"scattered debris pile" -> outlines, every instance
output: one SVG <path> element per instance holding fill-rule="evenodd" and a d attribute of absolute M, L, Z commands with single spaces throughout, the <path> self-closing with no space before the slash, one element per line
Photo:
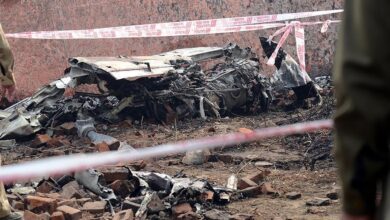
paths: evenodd
<path fill-rule="evenodd" d="M 8 189 L 8 198 L 13 208 L 24 212 L 25 219 L 67 219 L 71 220 L 84 219 L 111 219 L 118 220 L 141 219 L 233 219 L 253 219 L 253 215 L 245 214 L 237 214 L 233 215 L 225 211 L 223 207 L 232 201 L 265 194 L 277 196 L 278 194 L 269 183 L 264 183 L 265 177 L 271 172 L 267 171 L 259 172 L 239 179 L 234 175 L 230 177 L 226 187 L 215 187 L 205 180 L 188 178 L 181 173 L 173 177 L 160 173 L 136 171 L 131 170 L 142 168 L 142 162 L 132 166 L 108 166 L 95 170 L 91 169 L 77 173 L 72 176 L 66 175 L 59 178 L 43 179 L 29 185 L 16 184 Z"/>
<path fill-rule="evenodd" d="M 181 49 L 158 55 L 146 57 L 92 58 L 72 58 L 64 77 L 44 87 L 32 96 L 0 112 L 0 149 L 10 149 L 18 144 L 12 138 L 21 140 L 35 136 L 29 147 L 20 150 L 18 159 L 25 160 L 30 157 L 43 157 L 77 153 L 130 150 L 135 150 L 128 143 L 98 132 L 109 130 L 100 128 L 108 123 L 116 123 L 118 130 L 123 131 L 122 124 L 127 123 L 135 129 L 141 129 L 144 118 L 153 119 L 164 124 L 185 118 L 199 117 L 205 119 L 209 117 L 217 118 L 235 113 L 256 113 L 269 110 L 269 104 L 290 99 L 293 94 L 270 93 L 271 87 L 267 79 L 261 77 L 258 58 L 249 48 L 242 49 L 232 43 L 223 48 L 201 48 Z M 203 179 L 188 178 L 181 173 L 173 176 L 152 172 L 141 171 L 144 167 L 143 163 L 135 163 L 130 166 L 109 166 L 57 178 L 53 177 L 28 183 L 7 186 L 9 200 L 13 208 L 24 212 L 25 219 L 118 219 L 253 219 L 253 215 L 230 213 L 226 205 L 237 200 L 265 195 L 272 197 L 280 197 L 280 193 L 265 181 L 269 171 L 258 172 L 243 177 L 232 175 L 227 181 L 226 186 L 219 187 Z M 305 149 L 303 156 L 312 170 L 316 162 L 330 157 L 330 137 L 327 132 L 313 138 L 302 136 L 297 144 L 296 137 L 286 137 L 284 145 L 296 151 L 298 145 Z M 301 117 L 327 117 L 332 111 L 334 103 L 327 103 L 320 109 L 313 109 L 302 115 L 288 115 L 273 121 L 263 121 L 267 126 L 292 123 L 296 120 L 308 120 Z M 217 156 L 208 151 L 187 152 L 180 165 L 199 165 L 214 160 Z M 65 90 L 84 84 L 96 84 L 100 94 L 78 92 L 69 98 L 64 96 Z M 320 77 L 315 79 L 324 95 L 331 95 L 333 91 L 330 77 Z M 256 167 L 273 167 L 278 169 L 285 165 L 277 160 L 268 162 L 268 158 L 256 160 L 249 158 Z M 171 135 L 176 132 L 168 128 L 152 128 L 151 134 L 146 134 L 145 130 L 137 130 L 137 139 L 149 139 L 164 129 Z M 230 160 L 230 165 L 243 162 L 242 156 L 217 155 L 218 161 Z M 307 206 L 317 206 L 328 205 L 332 203 L 328 198 L 308 201 Z M 252 123 L 253 127 L 259 127 L 259 118 L 249 120 L 243 126 Z M 291 193 L 285 196 L 290 199 L 299 199 L 302 195 L 298 193 Z M 72 135 L 77 135 L 83 139 L 69 140 Z M 170 136 L 161 134 L 160 139 L 168 140 Z M 223 132 L 236 131 L 225 126 Z M 251 132 L 250 129 L 240 128 L 240 132 Z M 216 132 L 215 127 L 210 127 L 207 132 Z M 199 119 L 201 125 L 208 121 Z M 310 208 L 310 213 L 319 211 Z M 276 111 L 266 116 L 280 113 Z M 156 144 L 150 140 L 147 144 Z M 189 127 L 196 127 L 193 122 Z"/>
<path fill-rule="evenodd" d="M 73 122 L 90 117 L 98 121 L 114 123 L 118 122 L 127 117 L 136 118 L 153 118 L 160 122 L 171 122 L 177 119 L 192 117 L 219 117 L 236 111 L 253 112 L 266 111 L 271 101 L 270 91 L 265 79 L 259 75 L 259 62 L 255 54 L 248 48 L 242 49 L 233 43 L 223 48 L 197 48 L 181 49 L 158 55 L 146 57 L 125 57 L 73 58 L 69 60 L 70 65 L 64 77 L 44 87 L 34 95 L 0 112 L 0 139 L 6 139 L 31 135 L 43 129 L 52 128 L 66 122 Z M 74 88 L 83 84 L 96 84 L 101 94 L 78 93 L 72 97 L 64 98 L 65 88 Z M 204 71 L 201 66 L 205 62 L 215 62 L 213 68 Z"/>

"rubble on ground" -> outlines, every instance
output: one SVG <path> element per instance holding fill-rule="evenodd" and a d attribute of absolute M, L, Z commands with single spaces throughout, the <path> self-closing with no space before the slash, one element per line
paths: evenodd
<path fill-rule="evenodd" d="M 23 211 L 26 220 L 35 218 L 62 219 L 76 220 L 81 219 L 217 219 L 223 219 L 227 216 L 231 219 L 254 219 L 252 215 L 244 213 L 234 215 L 219 209 L 232 202 L 261 195 L 275 194 L 270 184 L 265 182 L 266 177 L 270 172 L 266 170 L 237 179 L 236 187 L 215 186 L 203 179 L 192 179 L 185 176 L 173 177 L 159 173 L 139 171 L 134 171 L 125 166 L 106 166 L 97 170 L 91 169 L 72 175 L 67 175 L 55 178 L 42 179 L 38 182 L 33 182 L 31 187 L 27 185 L 23 187 L 33 189 L 22 191 L 20 185 L 8 186 L 8 198 L 14 210 Z M 251 182 L 247 185 L 246 181 Z"/>
<path fill-rule="evenodd" d="M 88 58 L 78 57 L 69 59 L 69 66 L 64 77 L 45 86 L 32 96 L 0 112 L 0 139 L 6 139 L 29 136 L 41 131 L 51 131 L 65 123 L 76 123 L 76 127 L 81 127 L 88 123 L 88 132 L 93 128 L 93 123 L 97 121 L 108 123 L 116 123 L 127 118 L 135 119 L 152 118 L 159 122 L 165 123 L 190 117 L 201 117 L 201 118 L 226 116 L 234 112 L 250 112 L 254 113 L 267 110 L 272 99 L 266 79 L 259 74 L 259 61 L 255 53 L 248 48 L 243 49 L 234 44 L 230 44 L 223 48 L 214 47 L 181 49 L 157 55 L 145 57 L 100 57 Z M 83 84 L 95 84 L 101 94 L 77 93 L 71 97 L 63 97 L 65 89 L 78 87 Z M 79 137 L 99 138 L 94 134 L 79 130 Z M 205 62 L 213 64 L 211 69 L 201 69 Z"/>
<path fill-rule="evenodd" d="M 9 199 L 14 209 L 26 212 L 24 217 L 43 218 L 48 216 L 67 219 L 125 219 L 129 216 L 142 216 L 148 219 L 215 219 L 216 214 L 234 219 L 252 219 L 258 217 L 256 213 L 249 210 L 231 209 L 230 206 L 238 206 L 246 201 L 275 199 L 275 202 L 286 200 L 286 195 L 280 189 L 281 183 L 275 185 L 274 181 L 269 181 L 270 172 L 264 169 L 263 165 L 273 164 L 269 169 L 275 170 L 288 169 L 295 169 L 284 162 L 274 159 L 264 151 L 242 155 L 238 154 L 246 148 L 235 147 L 223 150 L 201 153 L 203 165 L 184 164 L 181 157 L 174 156 L 156 161 L 161 167 L 160 172 L 151 172 L 152 168 L 145 169 L 147 162 L 141 161 L 112 166 L 107 166 L 70 175 L 35 180 L 31 182 L 12 185 L 7 186 Z M 142 147 L 134 140 L 148 140 L 146 146 L 151 144 L 156 139 L 163 143 L 174 140 L 176 128 L 180 135 L 179 139 L 191 137 L 202 136 L 222 132 L 226 129 L 227 132 L 235 131 L 250 132 L 255 125 L 251 126 L 252 117 L 243 117 L 239 119 L 218 119 L 208 122 L 199 119 L 177 124 L 180 127 L 161 126 L 152 122 L 141 124 L 134 121 L 120 123 L 106 128 L 98 123 L 94 131 L 98 133 L 105 131 L 110 135 L 118 135 L 119 139 L 128 140 L 135 148 Z M 104 143 L 95 145 L 88 137 L 82 139 L 74 138 L 78 135 L 76 123 L 67 123 L 57 127 L 53 131 L 54 136 L 39 135 L 24 147 L 17 146 L 12 152 L 18 152 L 18 158 L 23 160 L 33 157 L 38 157 L 99 151 L 103 148 L 107 151 L 111 150 L 108 144 Z M 205 176 L 198 174 L 187 178 L 183 173 L 190 173 L 196 167 L 204 172 L 218 164 L 224 168 L 224 173 L 231 173 L 216 185 L 214 174 Z M 288 201 L 300 201 L 309 215 L 327 215 L 326 212 L 320 212 L 311 206 L 306 206 L 306 202 L 315 197 L 333 197 L 329 188 L 322 195 L 310 196 L 302 190 L 302 199 Z M 283 124 L 297 119 L 284 113 L 274 113 L 270 117 L 271 121 L 263 121 L 264 126 Z M 285 139 L 292 145 L 310 147 L 310 144 L 300 145 L 308 141 L 306 135 Z M 186 171 L 164 176 L 161 171 L 165 167 L 177 167 Z M 244 174 L 236 170 L 231 170 L 231 166 L 245 170 L 249 167 L 256 171 Z M 300 149 L 294 148 L 293 151 L 305 152 L 308 148 Z M 46 203 L 57 202 L 56 209 Z M 317 138 L 323 141 L 324 135 L 318 133 Z M 132 134 L 132 140 L 122 136 Z M 291 157 L 293 152 L 281 152 Z M 35 202 L 35 206 L 28 205 L 30 200 Z M 315 139 L 311 139 L 311 144 L 319 143 Z M 317 109 L 313 109 L 306 114 L 310 115 Z M 321 207 L 333 207 L 333 200 L 330 205 Z M 267 143 L 260 144 L 269 147 Z M 297 190 L 293 188 L 290 192 Z M 149 206 L 144 204 L 154 204 Z"/>
<path fill-rule="evenodd" d="M 275 126 L 319 118 L 327 118 L 331 113 L 334 105 L 333 98 L 327 98 L 323 107 L 306 112 L 287 114 L 279 110 L 280 104 L 294 98 L 292 93 L 284 90 L 272 91 L 266 79 L 259 76 L 258 60 L 249 48 L 242 49 L 233 44 L 223 48 L 207 48 L 185 49 L 148 57 L 90 58 L 72 58 L 64 77 L 43 88 L 34 95 L 0 112 L 0 146 L 0 150 L 6 151 L 13 162 L 35 158 L 80 153 L 131 150 L 177 140 L 229 132 L 251 133 L 252 129 L 264 126 Z M 241 156 L 239 152 L 249 145 L 237 146 L 231 151 L 225 148 L 219 152 L 201 151 L 188 152 L 183 156 L 166 159 L 166 165 L 191 170 L 197 167 L 213 170 L 214 163 L 221 163 L 227 176 L 218 184 L 211 180 L 214 174 L 206 176 L 200 175 L 188 177 L 181 171 L 174 175 L 165 175 L 163 169 L 156 172 L 144 169 L 149 162 L 142 161 L 102 167 L 64 176 L 41 179 L 6 186 L 10 203 L 15 210 L 24 211 L 25 219 L 245 219 L 254 219 L 258 214 L 230 208 L 232 204 L 259 199 L 283 199 L 292 202 L 302 202 L 306 213 L 325 213 L 316 209 L 330 206 L 338 200 L 337 193 L 333 190 L 318 196 L 328 198 L 313 200 L 314 196 L 308 198 L 304 191 L 287 190 L 287 194 L 266 177 L 271 173 L 265 169 L 281 170 L 300 169 L 304 168 L 314 170 L 316 161 L 330 160 L 331 138 L 328 132 L 313 136 L 298 135 L 281 139 L 282 150 L 265 143 L 257 143 L 268 150 Z M 101 94 L 76 92 L 74 96 L 64 97 L 65 90 L 84 84 L 96 84 Z M 330 77 L 317 77 L 315 81 L 325 96 L 331 97 L 333 90 Z M 247 167 L 251 167 L 252 173 L 242 173 Z M 127 132 L 132 132 L 133 139 L 127 139 Z M 271 111 L 267 114 L 256 114 L 262 111 Z M 33 139 L 22 144 L 16 142 Z M 246 115 L 245 119 L 233 116 Z M 288 154 L 289 160 L 284 160 Z"/>

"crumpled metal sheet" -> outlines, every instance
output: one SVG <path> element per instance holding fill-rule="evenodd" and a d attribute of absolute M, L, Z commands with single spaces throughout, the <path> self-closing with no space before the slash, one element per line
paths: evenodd
<path fill-rule="evenodd" d="M 4 110 L 6 112 L 14 112 L 15 110 L 22 111 L 37 111 L 46 106 L 50 106 L 63 97 L 64 92 L 66 88 L 74 88 L 79 85 L 82 78 L 83 78 L 89 75 L 82 71 L 75 71 L 70 74 L 68 74 L 62 78 L 54 81 L 38 90 L 34 95 L 23 100 L 11 106 Z"/>
<path fill-rule="evenodd" d="M 277 85 L 283 85 L 283 87 L 288 88 L 292 88 L 302 86 L 312 81 L 310 77 L 307 72 L 301 70 L 301 69 L 298 63 L 289 55 L 287 55 L 285 59 L 281 63 L 281 65 L 280 69 L 276 70 L 276 71 L 272 78 L 274 84 Z"/>
<path fill-rule="evenodd" d="M 259 61 L 255 53 L 249 48 L 241 48 L 234 44 L 230 44 L 225 47 L 205 47 L 180 49 L 152 56 L 136 57 L 78 57 L 69 59 L 70 67 L 65 70 L 66 75 L 44 87 L 32 96 L 20 102 L 0 113 L 0 119 L 11 117 L 7 115 L 18 110 L 24 118 L 19 118 L 15 121 L 3 120 L 0 125 L 10 128 L 2 130 L 0 139 L 11 134 L 28 136 L 40 129 L 58 125 L 63 119 L 75 121 L 78 114 L 82 113 L 101 121 L 116 122 L 127 116 L 153 118 L 160 122 L 172 122 L 173 120 L 191 117 L 201 117 L 205 119 L 209 116 L 216 117 L 229 114 L 235 110 L 257 112 L 258 106 L 271 102 L 259 74 Z M 83 84 L 96 84 L 102 95 L 89 95 L 70 98 L 64 98 L 63 94 L 66 88 L 73 88 Z M 210 60 L 223 57 L 212 69 L 203 70 L 199 61 Z M 92 131 L 82 135 L 95 139 L 101 139 L 102 135 Z M 40 118 L 45 119 L 40 126 L 34 118 Z M 103 99 L 110 95 L 110 99 Z"/>
<path fill-rule="evenodd" d="M 182 59 L 190 59 L 195 62 L 213 58 L 217 58 L 223 56 L 224 54 L 224 48 L 220 47 L 196 47 L 194 48 L 186 48 L 178 49 L 160 54 L 160 55 L 157 56 L 173 57 L 171 58 Z"/>
<path fill-rule="evenodd" d="M 6 118 L 0 121 L 0 140 L 3 139 L 8 139 L 13 138 L 24 137 L 32 135 L 39 131 L 42 128 L 40 123 L 38 119 L 38 115 L 28 116 L 24 116 L 17 111 L 12 114 Z"/>
<path fill-rule="evenodd" d="M 111 189 L 107 187 L 103 186 L 102 179 L 102 174 L 93 169 L 88 169 L 88 170 L 76 173 L 75 176 L 76 181 L 95 194 L 99 196 L 103 199 L 110 202 L 114 203 L 118 200 L 117 199 L 112 189 Z"/>
<path fill-rule="evenodd" d="M 212 58 L 221 57 L 224 53 L 223 48 L 217 47 L 198 47 L 194 48 L 189 48 L 179 49 L 153 56 L 139 56 L 127 58 L 128 57 L 76 57 L 68 59 L 71 67 L 76 67 L 91 73 L 102 74 L 109 74 L 117 80 L 124 79 L 132 81 L 146 77 L 148 78 L 161 76 L 175 69 L 173 65 L 171 65 L 171 61 L 184 60 L 191 60 L 195 62 Z"/>
<path fill-rule="evenodd" d="M 153 59 L 142 59 L 140 56 L 138 59 L 130 58 L 101 57 L 100 57 L 77 57 L 73 58 L 69 58 L 69 62 L 72 67 L 77 67 L 90 72 L 100 74 L 109 74 L 117 80 L 124 79 L 130 80 L 132 81 L 140 78 L 147 77 L 155 77 L 160 76 L 167 73 L 171 70 L 174 70 L 174 67 L 168 63 L 161 60 Z"/>
<path fill-rule="evenodd" d="M 78 86 L 80 78 L 87 76 L 87 73 L 79 72 L 74 74 L 70 74 L 43 87 L 32 96 L 25 99 L 4 110 L 0 111 L 0 139 L 24 137 L 34 134 L 43 128 L 43 125 L 40 120 L 45 117 L 41 112 L 42 109 L 53 106 L 57 101 L 63 98 L 65 88 L 72 88 Z"/>

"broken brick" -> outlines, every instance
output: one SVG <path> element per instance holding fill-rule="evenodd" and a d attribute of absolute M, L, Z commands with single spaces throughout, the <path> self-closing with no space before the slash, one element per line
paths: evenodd
<path fill-rule="evenodd" d="M 239 179 L 237 183 L 237 188 L 241 190 L 242 189 L 248 188 L 251 187 L 255 187 L 259 185 L 253 181 L 249 179 L 244 177 L 244 178 Z"/>
<path fill-rule="evenodd" d="M 59 202 L 58 201 L 58 206 L 68 206 L 73 207 L 75 208 L 79 206 L 79 204 L 78 204 L 76 199 L 74 198 L 72 199 L 63 200 Z"/>
<path fill-rule="evenodd" d="M 106 166 L 98 170 L 100 172 L 103 174 L 104 178 L 107 183 L 111 183 L 117 180 L 129 180 L 132 175 L 129 169 L 124 167 L 108 166 Z"/>
<path fill-rule="evenodd" d="M 95 145 L 95 146 L 99 153 L 100 152 L 106 152 L 110 151 L 110 149 L 108 145 L 108 143 L 107 145 L 104 141 L 103 143 L 99 143 Z"/>
<path fill-rule="evenodd" d="M 65 123 L 64 122 L 61 126 L 60 124 L 60 128 L 64 131 L 64 133 L 68 135 L 72 135 L 77 133 L 77 129 L 74 122 L 69 122 Z"/>
<path fill-rule="evenodd" d="M 127 180 L 115 180 L 110 186 L 113 190 L 116 196 L 117 195 L 121 197 L 121 198 L 125 198 L 130 194 L 136 190 L 134 185 L 131 181 Z"/>
<path fill-rule="evenodd" d="M 61 199 L 61 195 L 57 193 L 41 193 L 37 192 L 36 195 L 37 196 L 49 198 L 57 200 L 60 200 Z"/>
<path fill-rule="evenodd" d="M 62 212 L 66 220 L 78 220 L 82 218 L 82 212 L 80 210 L 73 208 L 69 206 L 61 206 L 57 208 L 57 212 L 58 211 Z"/>
<path fill-rule="evenodd" d="M 261 190 L 263 194 L 272 195 L 277 195 L 278 193 L 277 191 L 273 189 L 271 184 L 269 183 L 265 183 L 261 185 Z"/>
<path fill-rule="evenodd" d="M 36 214 L 30 211 L 26 210 L 25 210 L 23 215 L 23 219 L 26 220 L 35 220 L 39 219 L 39 216 Z"/>
<path fill-rule="evenodd" d="M 80 198 L 82 199 L 77 199 L 77 203 L 79 206 L 83 206 L 86 202 L 90 202 L 93 200 L 90 198 Z"/>
<path fill-rule="evenodd" d="M 50 220 L 65 220 L 65 218 L 62 212 L 58 211 L 54 212 L 50 217 Z"/>
<path fill-rule="evenodd" d="M 42 193 L 50 193 L 54 188 L 53 184 L 47 181 L 43 181 L 36 189 L 37 192 Z"/>
<path fill-rule="evenodd" d="M 259 184 L 262 180 L 263 182 L 264 178 L 270 174 L 270 171 L 266 170 L 264 171 L 263 171 L 255 173 L 248 175 L 245 177 L 244 178 L 248 179 L 256 183 L 257 184 Z"/>
<path fill-rule="evenodd" d="M 47 198 L 36 196 L 27 196 L 26 199 L 28 205 L 27 206 L 29 210 L 35 210 L 45 212 L 53 213 L 57 207 L 57 202 L 56 200 L 51 198 Z"/>
<path fill-rule="evenodd" d="M 119 148 L 121 144 L 117 139 L 110 137 L 103 139 L 102 141 L 100 138 L 97 140 L 91 142 L 95 145 L 95 146 L 102 143 L 106 144 L 110 150 L 111 151 L 117 151 Z"/>
<path fill-rule="evenodd" d="M 182 214 L 176 217 L 178 218 L 175 219 L 180 220 L 198 220 L 203 218 L 198 214 L 192 211 L 190 212 L 189 212 Z"/>
<path fill-rule="evenodd" d="M 126 210 L 116 213 L 114 217 L 113 216 L 113 220 L 130 220 L 134 219 L 134 214 L 132 210 L 130 209 L 128 210 Z"/>
<path fill-rule="evenodd" d="M 178 216 L 182 214 L 189 213 L 187 212 L 192 212 L 193 210 L 190 204 L 188 203 L 184 203 L 177 205 L 173 207 L 172 208 L 172 213 L 174 216 Z"/>
<path fill-rule="evenodd" d="M 95 202 L 86 202 L 83 206 L 82 210 L 94 214 L 100 214 L 104 213 L 106 205 L 106 201 L 97 201 Z"/>
<path fill-rule="evenodd" d="M 64 144 L 59 137 L 54 137 L 56 138 L 52 138 L 46 143 L 48 147 L 52 148 L 56 148 L 59 147 L 64 146 Z"/>
<path fill-rule="evenodd" d="M 45 212 L 46 213 L 43 213 L 39 215 L 39 219 L 50 220 L 51 216 L 49 213 Z"/>
<path fill-rule="evenodd" d="M 36 214 L 30 211 L 26 210 L 25 210 L 23 215 L 23 219 L 26 220 L 50 220 L 50 215 L 46 213 L 40 214 Z"/>
<path fill-rule="evenodd" d="M 31 144 L 30 147 L 35 148 L 41 147 L 42 146 L 48 143 L 51 139 L 51 137 L 49 135 L 45 134 L 38 134 Z"/>
<path fill-rule="evenodd" d="M 133 170 L 138 171 L 145 168 L 147 164 L 144 160 L 139 160 L 141 161 L 136 161 L 129 164 L 127 165 L 129 166 L 133 169 L 130 170 Z"/>
<path fill-rule="evenodd" d="M 80 192 L 81 189 L 77 181 L 71 181 L 63 186 L 61 196 L 66 199 L 69 199 L 74 198 L 79 199 L 83 197 Z"/>

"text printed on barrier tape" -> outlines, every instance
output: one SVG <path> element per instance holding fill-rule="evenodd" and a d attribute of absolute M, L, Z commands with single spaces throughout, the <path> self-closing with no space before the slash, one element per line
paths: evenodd
<path fill-rule="evenodd" d="M 143 148 L 136 151 L 123 151 L 89 154 L 83 154 L 64 156 L 60 156 L 12 165 L 7 165 L 0 168 L 0 181 L 7 183 L 19 181 L 23 181 L 39 177 L 45 177 L 61 175 L 84 170 L 90 168 L 119 163 L 159 157 L 191 151 L 198 150 L 210 149 L 223 146 L 230 146 L 248 142 L 261 140 L 267 138 L 284 136 L 318 131 L 324 129 L 331 129 L 333 126 L 333 120 L 321 120 L 277 127 L 258 129 L 250 133 L 235 133 L 183 141 L 173 144 L 165 144 L 153 147 Z"/>
<path fill-rule="evenodd" d="M 14 38 L 45 39 L 91 39 L 114 38 L 131 38 L 152 37 L 175 36 L 198 35 L 224 33 L 239 32 L 253 30 L 260 30 L 275 27 L 281 27 L 280 24 L 266 25 L 266 23 L 287 21 L 291 20 L 340 13 L 344 10 L 328 10 L 326 11 L 322 11 L 266 15 L 229 18 L 188 21 L 150 24 L 124 26 L 83 30 L 46 31 L 34 32 L 27 32 L 6 34 L 7 37 Z"/>
<path fill-rule="evenodd" d="M 280 14 L 229 18 L 203 20 L 176 22 L 139 25 L 124 26 L 83 30 L 50 31 L 34 32 L 27 32 L 10 34 L 6 34 L 7 37 L 16 38 L 39 39 L 92 39 L 115 38 L 133 38 L 156 37 L 181 36 L 200 35 L 241 32 L 259 30 L 263 30 L 272 28 L 283 27 L 270 37 L 270 41 L 274 37 L 282 33 L 284 34 L 278 44 L 276 49 L 268 61 L 267 65 L 274 65 L 277 54 L 294 27 L 295 32 L 296 48 L 301 71 L 306 73 L 305 53 L 305 31 L 303 27 L 309 25 L 324 24 L 320 31 L 325 33 L 331 23 L 337 23 L 341 21 L 310 22 L 302 23 L 295 21 L 288 24 L 278 23 L 269 23 L 272 22 L 278 22 L 338 13 L 344 12 L 341 10 L 328 10 L 322 11 Z"/>

